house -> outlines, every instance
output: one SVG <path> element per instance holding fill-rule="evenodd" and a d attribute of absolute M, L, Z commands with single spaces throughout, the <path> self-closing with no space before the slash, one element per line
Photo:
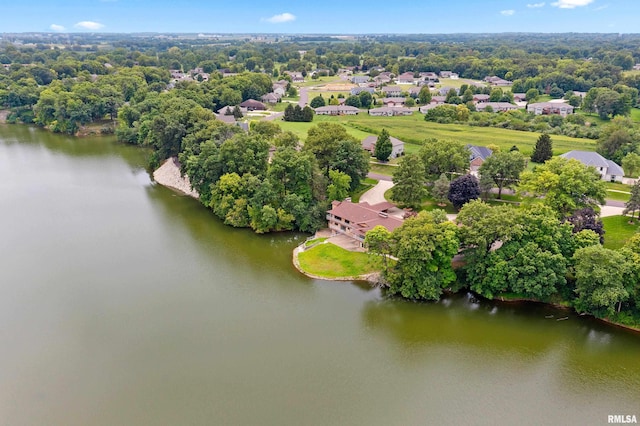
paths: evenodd
<path fill-rule="evenodd" d="M 451 71 L 440 71 L 439 75 L 441 79 L 442 78 L 451 78 L 454 73 Z"/>
<path fill-rule="evenodd" d="M 328 226 L 331 230 L 333 234 L 344 234 L 363 244 L 366 232 L 379 225 L 384 227 L 391 232 L 403 224 L 403 220 L 399 219 L 388 214 L 388 210 L 396 206 L 387 202 L 371 205 L 365 202 L 359 203 L 353 203 L 348 200 L 343 201 L 333 201 L 331 209 L 327 211 L 327 216 Z"/>
<path fill-rule="evenodd" d="M 280 86 L 279 86 L 274 83 L 273 89 L 273 93 L 281 97 L 283 97 L 286 93 L 286 84 L 284 87 Z"/>
<path fill-rule="evenodd" d="M 381 89 L 381 90 L 384 96 L 387 97 L 398 97 L 402 96 L 402 89 L 398 86 L 386 86 Z"/>
<path fill-rule="evenodd" d="M 505 87 L 510 86 L 514 83 L 511 81 L 509 81 L 496 76 L 487 76 L 489 77 L 485 77 L 484 81 L 495 87 Z"/>
<path fill-rule="evenodd" d="M 405 103 L 405 98 L 399 97 L 390 97 L 388 98 L 383 98 L 381 101 L 385 106 L 390 107 L 403 107 Z"/>
<path fill-rule="evenodd" d="M 360 109 L 351 106 L 341 105 L 330 105 L 326 106 L 315 108 L 315 113 L 318 115 L 357 115 L 360 111 Z"/>
<path fill-rule="evenodd" d="M 355 87 L 350 90 L 350 94 L 353 95 L 358 95 L 362 92 L 369 92 L 370 94 L 374 94 L 375 90 L 374 88 L 370 87 Z"/>
<path fill-rule="evenodd" d="M 370 77 L 366 76 L 354 76 L 351 78 L 351 82 L 355 84 L 365 84 L 369 81 Z"/>
<path fill-rule="evenodd" d="M 513 93 L 514 102 L 525 102 L 526 100 L 526 94 L 524 93 Z"/>
<path fill-rule="evenodd" d="M 421 113 L 426 114 L 428 110 L 435 108 L 441 105 L 434 103 L 429 103 L 431 104 L 427 104 L 420 107 L 419 110 Z"/>
<path fill-rule="evenodd" d="M 263 103 L 253 99 L 248 99 L 240 104 L 241 109 L 242 108 L 246 108 L 247 111 L 254 111 L 258 110 L 263 111 L 267 109 L 265 105 Z"/>
<path fill-rule="evenodd" d="M 510 103 L 506 102 L 484 102 L 476 104 L 476 111 L 485 111 L 487 107 L 491 107 L 494 112 L 504 112 L 513 110 L 517 110 L 519 107 Z"/>
<path fill-rule="evenodd" d="M 438 76 L 436 73 L 432 72 L 422 72 L 418 74 L 420 75 L 420 77 L 428 81 L 435 82 L 439 81 Z"/>
<path fill-rule="evenodd" d="M 401 74 L 396 78 L 396 82 L 397 84 L 408 85 L 412 85 L 415 83 L 416 79 L 414 78 L 414 74 L 410 72 L 406 72 L 406 73 Z"/>
<path fill-rule="evenodd" d="M 545 115 L 556 114 L 564 117 L 574 112 L 574 107 L 566 103 L 554 102 L 542 102 L 540 103 L 532 103 L 527 105 L 527 112 L 532 113 L 536 115 Z"/>
<path fill-rule="evenodd" d="M 232 115 L 216 114 L 215 115 L 216 119 L 230 125 L 235 125 L 248 132 L 249 128 L 248 123 L 239 121 Z"/>
<path fill-rule="evenodd" d="M 280 98 L 281 97 L 272 92 L 267 94 L 266 94 L 261 97 L 262 102 L 272 104 L 276 104 L 279 100 Z"/>
<path fill-rule="evenodd" d="M 476 103 L 488 102 L 490 98 L 490 96 L 486 94 L 474 94 L 473 97 L 473 102 Z"/>
<path fill-rule="evenodd" d="M 438 92 L 440 95 L 445 96 L 450 92 L 448 91 L 454 90 L 457 96 L 458 94 L 459 96 L 459 88 L 447 87 L 443 87 L 439 89 Z"/>
<path fill-rule="evenodd" d="M 619 165 L 612 161 L 605 158 L 596 152 L 573 150 L 559 156 L 568 159 L 574 159 L 587 166 L 593 167 L 600 173 L 602 181 L 603 180 L 614 182 L 621 182 L 624 175 L 624 171 Z"/>
<path fill-rule="evenodd" d="M 391 153 L 390 158 L 397 158 L 404 154 L 404 142 L 394 137 L 389 137 L 393 147 Z M 374 135 L 372 135 L 365 138 L 362 142 L 362 147 L 373 155 L 378 137 Z"/>
<path fill-rule="evenodd" d="M 421 87 L 412 87 L 408 89 L 409 96 L 416 98 L 418 97 L 421 89 Z"/>
<path fill-rule="evenodd" d="M 432 96 L 430 103 L 432 104 L 439 105 L 445 104 L 446 98 L 446 96 Z"/>
<path fill-rule="evenodd" d="M 470 145 L 465 146 L 470 153 L 470 167 L 469 167 L 471 174 L 477 175 L 479 169 L 486 159 L 492 155 L 492 150 L 486 147 Z"/>
<path fill-rule="evenodd" d="M 412 115 L 413 113 L 412 109 L 401 107 L 382 107 L 378 108 L 373 108 L 368 111 L 369 115 L 374 116 L 399 116 Z"/>
<path fill-rule="evenodd" d="M 235 106 L 231 105 L 230 106 L 226 106 L 221 108 L 214 112 L 217 114 L 220 115 L 229 115 L 233 116 L 233 111 L 235 108 Z M 239 107 L 240 110 L 243 116 L 247 114 L 247 109 L 243 107 Z"/>
<path fill-rule="evenodd" d="M 284 71 L 286 72 L 283 72 L 290 77 L 293 83 L 301 83 L 305 81 L 304 78 L 304 77 L 301 72 Z"/>

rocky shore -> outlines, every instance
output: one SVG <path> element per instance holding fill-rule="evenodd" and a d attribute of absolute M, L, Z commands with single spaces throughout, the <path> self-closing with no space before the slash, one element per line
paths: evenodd
<path fill-rule="evenodd" d="M 194 198 L 199 198 L 198 192 L 194 189 L 191 186 L 188 176 L 181 176 L 180 169 L 180 165 L 178 159 L 173 157 L 166 160 L 158 169 L 154 171 L 153 176 L 154 181 L 161 185 L 174 189 Z"/>

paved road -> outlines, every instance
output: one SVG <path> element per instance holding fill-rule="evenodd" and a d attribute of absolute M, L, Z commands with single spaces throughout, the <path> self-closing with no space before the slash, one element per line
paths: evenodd
<path fill-rule="evenodd" d="M 380 180 L 375 186 L 363 194 L 362 194 L 360 198 L 360 202 L 367 202 L 371 205 L 381 203 L 386 201 L 384 195 L 385 192 L 393 186 L 393 182 L 385 180 Z"/>
<path fill-rule="evenodd" d="M 300 88 L 299 93 L 300 97 L 298 105 L 302 108 L 308 104 L 308 89 L 307 87 L 304 87 Z"/>

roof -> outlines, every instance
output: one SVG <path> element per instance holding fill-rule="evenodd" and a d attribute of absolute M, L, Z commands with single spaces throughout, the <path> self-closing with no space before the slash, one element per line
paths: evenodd
<path fill-rule="evenodd" d="M 482 158 L 480 159 L 485 160 L 493 154 L 492 150 L 486 147 L 481 146 L 469 145 L 464 146 L 470 151 L 470 161 L 472 161 L 477 158 Z"/>
<path fill-rule="evenodd" d="M 368 150 L 372 150 L 377 142 L 378 136 L 372 135 L 371 135 L 367 137 L 362 141 L 362 146 L 363 148 Z M 393 147 L 404 146 L 404 142 L 394 137 L 390 137 L 390 141 L 391 141 Z"/>
<path fill-rule="evenodd" d="M 318 112 L 330 112 L 334 111 L 339 112 L 353 111 L 360 112 L 359 108 L 353 107 L 354 106 L 340 105 L 327 105 L 329 106 L 324 106 L 316 108 L 315 111 Z"/>
<path fill-rule="evenodd" d="M 616 176 L 624 176 L 624 172 L 621 166 L 614 162 L 603 157 L 603 156 L 596 152 L 573 150 L 559 156 L 568 159 L 574 159 L 581 162 L 582 164 L 599 168 L 606 168 L 606 174 Z"/>
<path fill-rule="evenodd" d="M 240 104 L 240 107 L 251 108 L 257 108 L 266 109 L 266 107 L 263 103 L 253 99 L 248 99 Z"/>
<path fill-rule="evenodd" d="M 384 104 L 389 103 L 405 103 L 405 98 L 401 97 L 387 97 L 385 98 L 384 98 L 380 101 Z"/>
<path fill-rule="evenodd" d="M 403 89 L 398 86 L 386 86 L 382 88 L 383 93 L 384 92 L 401 92 L 402 90 Z"/>
<path fill-rule="evenodd" d="M 403 224 L 402 220 L 388 215 L 382 212 L 394 206 L 390 203 L 381 203 L 372 206 L 365 202 L 356 204 L 346 200 L 341 202 L 335 200 L 332 204 L 332 208 L 327 213 L 349 221 L 353 227 L 354 233 L 364 236 L 368 231 L 379 225 L 384 227 L 391 232 Z"/>
<path fill-rule="evenodd" d="M 494 110 L 507 109 L 518 109 L 518 106 L 507 102 L 483 102 L 485 103 L 480 103 L 476 105 L 476 109 L 481 110 L 485 109 L 489 107 L 493 108 Z"/>
<path fill-rule="evenodd" d="M 409 115 L 413 113 L 411 109 L 403 107 L 380 107 L 376 108 L 373 108 L 369 110 L 369 114 L 374 113 L 379 113 L 395 115 L 405 114 Z"/>
<path fill-rule="evenodd" d="M 555 109 L 566 108 L 572 110 L 575 108 L 569 104 L 562 102 L 541 102 L 539 103 L 532 103 L 528 104 L 528 108 L 546 108 Z"/>

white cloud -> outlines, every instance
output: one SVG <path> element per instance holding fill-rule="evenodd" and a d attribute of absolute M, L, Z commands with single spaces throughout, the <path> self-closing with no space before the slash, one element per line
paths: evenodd
<path fill-rule="evenodd" d="M 74 27 L 79 28 L 91 30 L 98 30 L 104 27 L 104 25 L 100 23 L 91 21 L 82 21 L 75 24 Z"/>
<path fill-rule="evenodd" d="M 559 8 L 568 9 L 572 9 L 578 7 L 586 6 L 592 3 L 593 3 L 594 0 L 559 0 L 551 4 L 551 5 Z"/>
<path fill-rule="evenodd" d="M 598 11 L 603 10 L 608 8 L 609 6 L 607 3 L 606 5 L 600 6 L 593 9 L 594 11 Z"/>
<path fill-rule="evenodd" d="M 65 31 L 65 27 L 61 25 L 53 24 L 51 24 L 50 27 L 51 30 L 59 32 Z"/>
<path fill-rule="evenodd" d="M 515 10 L 502 10 L 501 12 L 500 10 L 500 14 L 504 16 L 511 16 L 515 14 Z"/>
<path fill-rule="evenodd" d="M 539 3 L 527 4 L 527 7 L 530 8 L 539 8 L 544 7 L 546 3 L 544 2 Z"/>
<path fill-rule="evenodd" d="M 296 18 L 296 16 L 290 13 L 281 13 L 283 14 L 278 14 L 273 16 L 269 18 L 263 18 L 262 20 L 267 22 L 274 23 L 284 23 L 294 21 Z"/>

